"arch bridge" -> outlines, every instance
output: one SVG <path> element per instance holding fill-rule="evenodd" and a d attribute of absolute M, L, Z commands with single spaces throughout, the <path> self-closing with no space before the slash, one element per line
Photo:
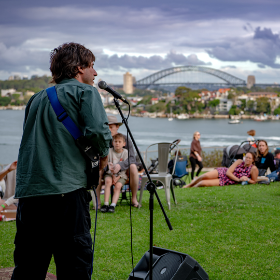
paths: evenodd
<path fill-rule="evenodd" d="M 138 87 L 142 88 L 146 88 L 152 85 L 155 85 L 159 83 L 157 82 L 167 76 L 182 72 L 190 71 L 193 72 L 200 72 L 208 74 L 216 77 L 226 82 L 226 84 L 236 86 L 245 86 L 246 82 L 245 81 L 225 72 L 218 70 L 206 67 L 198 66 L 176 66 L 178 67 L 174 67 L 162 70 L 146 77 L 136 82 L 135 86 Z"/>

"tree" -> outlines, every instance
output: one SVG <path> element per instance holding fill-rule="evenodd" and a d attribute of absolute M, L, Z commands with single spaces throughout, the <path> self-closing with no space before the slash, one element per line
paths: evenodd
<path fill-rule="evenodd" d="M 0 106 L 6 106 L 10 104 L 11 100 L 11 98 L 9 97 L 0 97 Z"/>
<path fill-rule="evenodd" d="M 151 112 L 160 112 L 165 111 L 166 107 L 164 103 L 163 102 L 159 102 L 155 104 L 148 107 L 148 111 Z"/>
<path fill-rule="evenodd" d="M 274 110 L 274 115 L 280 115 L 280 106 Z"/>
<path fill-rule="evenodd" d="M 240 100 L 241 102 L 241 110 L 244 110 L 246 107 L 246 99 L 242 99 Z"/>
<path fill-rule="evenodd" d="M 247 107 L 248 111 L 252 113 L 254 110 L 255 105 L 255 101 L 251 100 L 250 99 L 247 103 Z"/>
<path fill-rule="evenodd" d="M 147 105 L 151 103 L 152 96 L 150 95 L 146 95 L 148 96 L 144 96 L 142 100 L 137 103 L 137 105 L 142 104 Z"/>
<path fill-rule="evenodd" d="M 187 95 L 191 90 L 192 89 L 182 86 L 180 87 L 178 87 L 175 91 L 175 96 L 177 97 L 181 97 Z"/>
<path fill-rule="evenodd" d="M 240 111 L 241 111 L 236 105 L 232 105 L 229 111 L 229 115 L 239 115 Z"/>
<path fill-rule="evenodd" d="M 192 90 L 186 87 L 181 86 L 183 87 L 178 87 L 175 92 L 175 96 L 179 98 L 180 99 L 180 103 L 183 109 L 183 111 L 188 112 L 194 112 L 198 110 L 197 101 L 201 97 L 197 94 L 201 91 L 196 90 Z"/>
<path fill-rule="evenodd" d="M 215 107 L 219 105 L 220 104 L 220 100 L 219 99 L 215 99 L 208 102 L 208 104 L 209 107 Z"/>
<path fill-rule="evenodd" d="M 231 92 L 229 93 L 227 98 L 232 100 L 233 98 L 234 100 L 236 96 Z"/>
<path fill-rule="evenodd" d="M 271 107 L 267 97 L 259 97 L 261 98 L 257 98 L 256 103 L 257 101 L 256 112 L 259 113 L 270 113 L 271 111 Z"/>

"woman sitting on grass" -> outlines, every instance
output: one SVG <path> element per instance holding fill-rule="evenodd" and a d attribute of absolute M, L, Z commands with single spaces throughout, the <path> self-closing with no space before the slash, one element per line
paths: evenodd
<path fill-rule="evenodd" d="M 244 161 L 240 159 L 235 161 L 229 168 L 224 167 L 218 168 L 212 171 L 206 173 L 200 176 L 189 184 L 182 188 L 198 187 L 202 187 L 221 186 L 228 185 L 237 184 L 241 182 L 246 181 L 251 184 L 256 184 L 258 175 L 258 170 L 254 163 L 256 158 L 254 154 L 250 152 L 247 152 Z"/>

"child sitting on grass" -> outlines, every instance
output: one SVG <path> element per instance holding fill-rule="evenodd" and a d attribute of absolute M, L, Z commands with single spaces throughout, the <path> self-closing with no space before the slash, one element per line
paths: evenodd
<path fill-rule="evenodd" d="M 128 157 L 128 153 L 127 149 L 122 148 L 126 145 L 124 134 L 118 133 L 113 136 L 113 148 L 110 148 L 109 152 L 108 161 L 108 170 L 104 175 L 105 182 L 104 205 L 100 208 L 101 212 L 105 213 L 107 212 L 114 213 L 117 202 L 119 198 L 121 188 L 125 183 L 127 179 L 126 170 L 119 171 L 119 174 L 112 174 L 112 170 L 114 170 L 114 165 L 118 163 L 127 159 Z M 111 185 L 114 185 L 114 193 L 110 207 L 109 204 L 110 191 Z"/>

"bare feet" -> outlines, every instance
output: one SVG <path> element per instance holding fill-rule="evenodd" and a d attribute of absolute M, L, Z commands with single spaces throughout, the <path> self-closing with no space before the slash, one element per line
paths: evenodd
<path fill-rule="evenodd" d="M 100 210 L 101 206 L 101 204 L 98 204 L 98 210 Z M 95 209 L 94 205 L 92 209 L 95 210 Z"/>

